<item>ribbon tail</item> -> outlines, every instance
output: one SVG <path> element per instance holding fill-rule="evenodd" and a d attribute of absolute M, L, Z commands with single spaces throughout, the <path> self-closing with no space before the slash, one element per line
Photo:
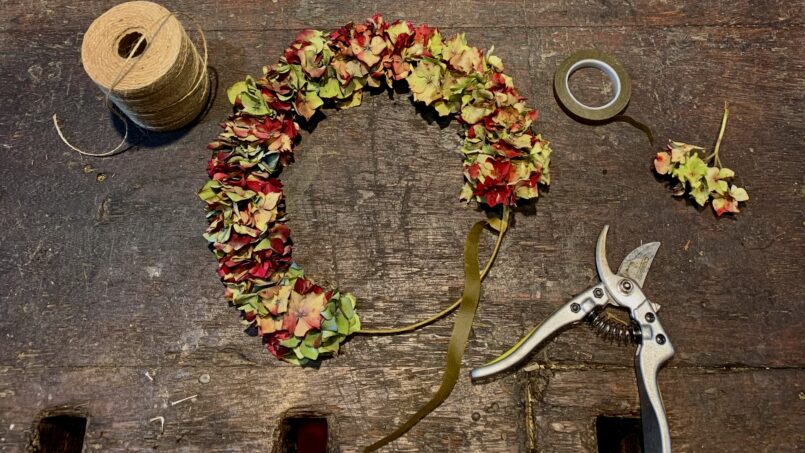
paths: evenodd
<path fill-rule="evenodd" d="M 464 267 L 465 279 L 462 297 L 448 347 L 445 370 L 440 388 L 432 398 L 403 424 L 387 436 L 364 449 L 365 453 L 375 451 L 402 436 L 412 428 L 423 418 L 442 404 L 451 393 L 458 379 L 461 363 L 480 298 L 481 284 L 478 256 L 478 246 L 481 234 L 487 222 L 481 221 L 474 224 L 468 235 L 465 245 L 465 262 Z"/>

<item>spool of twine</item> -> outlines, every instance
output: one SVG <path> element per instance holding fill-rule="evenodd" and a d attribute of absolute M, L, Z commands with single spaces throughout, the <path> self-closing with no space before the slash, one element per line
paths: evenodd
<path fill-rule="evenodd" d="M 203 59 L 175 15 L 162 6 L 149 1 L 132 1 L 115 6 L 93 21 L 84 36 L 81 53 L 82 63 L 86 72 L 121 112 L 142 128 L 154 131 L 167 131 L 179 129 L 193 121 L 205 107 L 210 93 L 210 84 L 207 75 L 205 44 Z"/>
<path fill-rule="evenodd" d="M 196 25 L 202 44 L 201 55 L 174 14 L 158 4 L 146 1 L 133 1 L 115 6 L 93 21 L 85 34 L 81 51 L 82 63 L 86 72 L 105 94 L 107 106 L 124 122 L 125 130 L 121 142 L 113 149 L 102 152 L 88 152 L 73 145 L 65 137 L 60 127 L 57 115 L 53 115 L 54 126 L 61 140 L 70 148 L 83 155 L 99 157 L 111 156 L 125 148 L 128 131 L 126 117 L 142 128 L 154 131 L 172 131 L 187 125 L 199 116 L 207 104 L 210 94 L 210 83 L 207 71 L 207 50 L 206 39 L 200 27 L 190 15 L 182 14 Z M 111 107 L 110 101 L 116 106 L 117 110 Z"/>

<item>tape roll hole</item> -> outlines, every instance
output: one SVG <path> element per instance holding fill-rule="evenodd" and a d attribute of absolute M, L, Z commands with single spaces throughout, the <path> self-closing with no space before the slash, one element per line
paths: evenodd
<path fill-rule="evenodd" d="M 565 81 L 568 93 L 574 102 L 588 109 L 595 110 L 606 109 L 615 103 L 621 93 L 621 81 L 616 72 L 609 64 L 599 60 L 585 59 L 574 63 L 568 70 Z M 595 89 L 589 88 L 585 90 L 578 89 L 583 86 L 590 87 L 602 87 L 602 89 Z M 584 103 L 574 94 L 573 89 L 577 89 Z M 571 77 L 573 77 L 573 86 L 571 86 Z M 601 105 L 589 105 L 604 103 Z"/>
<path fill-rule="evenodd" d="M 118 42 L 118 47 L 117 51 L 119 56 L 124 59 L 129 57 L 129 54 L 133 58 L 142 54 L 145 50 L 148 44 L 146 39 L 140 39 L 144 37 L 141 32 L 133 31 L 123 35 Z"/>

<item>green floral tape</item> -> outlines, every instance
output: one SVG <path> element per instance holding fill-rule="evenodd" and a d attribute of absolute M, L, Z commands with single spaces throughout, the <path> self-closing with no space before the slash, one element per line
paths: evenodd
<path fill-rule="evenodd" d="M 629 102 L 631 94 L 631 81 L 629 75 L 612 55 L 593 49 L 577 51 L 559 65 L 554 77 L 554 89 L 560 103 L 570 113 L 582 119 L 593 121 L 604 121 L 614 118 L 626 108 Z M 608 102 L 600 106 L 590 106 L 583 103 L 574 96 L 569 87 L 569 78 L 576 71 L 583 68 L 593 68 L 598 69 L 605 73 L 612 82 L 615 94 Z"/>

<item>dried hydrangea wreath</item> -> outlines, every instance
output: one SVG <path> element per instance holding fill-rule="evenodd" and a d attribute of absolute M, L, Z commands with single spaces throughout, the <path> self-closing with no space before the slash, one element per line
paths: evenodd
<path fill-rule="evenodd" d="M 214 151 L 207 168 L 210 179 L 199 194 L 207 204 L 208 229 L 205 236 L 218 261 L 218 272 L 226 287 L 226 298 L 241 310 L 245 325 L 255 328 L 272 354 L 285 361 L 302 365 L 337 353 L 342 341 L 361 329 L 354 295 L 319 286 L 305 276 L 301 267 L 291 262 L 292 242 L 286 220 L 283 187 L 277 175 L 293 161 L 293 148 L 299 139 L 300 122 L 309 121 L 320 108 L 329 106 L 342 109 L 360 105 L 365 87 L 391 87 L 393 83 L 406 81 L 415 100 L 433 107 L 440 116 L 457 117 L 465 137 L 462 148 L 465 182 L 459 198 L 493 208 L 503 205 L 502 225 L 506 223 L 507 208 L 538 196 L 538 184 L 549 184 L 549 144 L 529 129 L 537 111 L 528 108 L 503 70 L 502 60 L 492 54 L 467 45 L 463 34 L 443 42 L 439 30 L 423 25 L 416 28 L 409 22 L 386 23 L 379 14 L 359 25 L 351 23 L 328 34 L 314 30 L 302 31 L 276 64 L 264 68 L 263 78 L 247 78 L 227 90 L 234 112 L 223 124 L 219 137 L 208 146 Z"/>

